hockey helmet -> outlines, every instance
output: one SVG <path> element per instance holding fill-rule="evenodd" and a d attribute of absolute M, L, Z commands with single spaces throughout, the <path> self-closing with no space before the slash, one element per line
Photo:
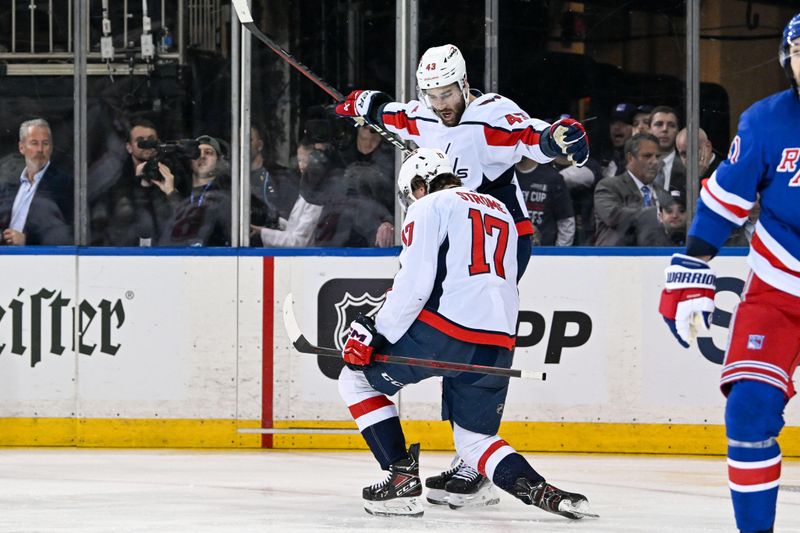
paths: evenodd
<path fill-rule="evenodd" d="M 405 211 L 416 199 L 412 192 L 422 186 L 428 191 L 431 182 L 440 175 L 454 173 L 452 165 L 447 155 L 439 149 L 419 148 L 410 154 L 405 160 L 401 166 L 398 177 L 398 198 Z"/>
<path fill-rule="evenodd" d="M 784 29 L 779 50 L 779 61 L 785 72 L 795 86 L 796 85 L 795 78 L 791 68 L 791 53 L 790 53 L 792 42 L 800 37 L 800 13 L 798 13 L 788 22 Z"/>
<path fill-rule="evenodd" d="M 466 103 L 468 96 L 466 85 L 467 75 L 465 61 L 459 49 L 454 45 L 449 44 L 430 48 L 422 55 L 416 74 L 419 97 L 428 107 L 432 107 L 424 92 L 428 89 L 443 87 L 457 83 Z"/>

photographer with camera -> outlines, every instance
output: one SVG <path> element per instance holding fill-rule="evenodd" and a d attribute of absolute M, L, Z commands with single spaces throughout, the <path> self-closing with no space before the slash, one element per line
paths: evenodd
<path fill-rule="evenodd" d="M 230 180 L 230 167 L 222 152 L 220 140 L 207 135 L 202 135 L 192 142 L 183 142 L 180 150 L 187 154 L 193 145 L 197 146 L 196 156 L 190 162 L 192 173 L 192 187 L 187 198 L 181 203 L 160 242 L 164 245 L 185 246 L 230 246 L 231 228 L 231 196 L 223 182 Z"/>
<path fill-rule="evenodd" d="M 178 163 L 162 161 L 164 156 L 155 125 L 149 120 L 138 118 L 131 122 L 126 147 L 129 156 L 123 165 L 120 177 L 109 190 L 91 203 L 91 244 L 102 246 L 153 246 L 158 244 L 158 237 L 164 230 L 181 200 L 175 185 L 176 179 L 173 169 Z"/>

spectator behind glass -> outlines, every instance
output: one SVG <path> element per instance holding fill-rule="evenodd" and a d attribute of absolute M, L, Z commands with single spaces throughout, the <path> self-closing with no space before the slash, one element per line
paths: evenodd
<path fill-rule="evenodd" d="M 192 159 L 190 163 L 192 174 L 192 187 L 187 198 L 178 206 L 163 238 L 163 244 L 185 246 L 229 246 L 231 233 L 231 194 L 221 186 L 222 181 L 230 179 L 230 169 L 222 153 L 220 140 L 204 134 L 196 139 L 199 144 L 199 157 Z"/>
<path fill-rule="evenodd" d="M 333 188 L 327 198 L 314 234 L 313 245 L 328 247 L 359 247 L 392 246 L 394 238 L 393 214 L 388 211 L 384 204 L 376 199 L 371 184 L 378 182 L 384 177 L 377 166 L 366 162 L 354 162 L 347 166 L 341 179 L 345 188 Z"/>
<path fill-rule="evenodd" d="M 516 166 L 516 173 L 525 203 L 536 231 L 534 235 L 534 245 L 545 246 L 569 246 L 573 244 L 576 229 L 574 212 L 571 198 L 563 177 L 555 168 L 548 164 L 541 164 L 524 157 Z"/>
<path fill-rule="evenodd" d="M 650 133 L 651 123 L 651 114 L 654 106 L 644 104 L 636 107 L 632 120 L 632 134 L 643 133 Z"/>
<path fill-rule="evenodd" d="M 637 134 L 630 138 L 625 144 L 626 164 L 626 171 L 616 176 L 605 178 L 598 183 L 595 190 L 595 210 L 597 231 L 596 242 L 597 246 L 636 246 L 636 220 L 643 207 L 654 206 L 657 197 L 664 194 L 664 190 L 654 184 L 659 167 L 659 154 L 658 139 L 649 134 Z"/>
<path fill-rule="evenodd" d="M 175 176 L 167 163 L 159 162 L 155 173 L 145 175 L 144 164 L 157 156 L 156 148 L 139 148 L 139 142 L 158 143 L 159 138 L 155 125 L 146 119 L 135 119 L 131 124 L 125 146 L 127 154 L 121 168 L 121 173 L 109 190 L 99 196 L 90 204 L 91 222 L 91 244 L 102 246 L 156 246 L 182 199 L 175 185 Z"/>
<path fill-rule="evenodd" d="M 279 227 L 279 218 L 288 219 L 293 205 L 297 199 L 299 180 L 295 172 L 273 162 L 268 161 L 265 154 L 265 148 L 268 137 L 264 129 L 260 125 L 252 124 L 251 129 L 251 143 L 250 147 L 251 163 L 250 187 L 251 191 L 250 220 L 251 225 L 275 229 Z M 250 246 L 261 246 L 260 234 L 254 233 Z"/>
<path fill-rule="evenodd" d="M 302 137 L 297 148 L 297 162 L 300 175 L 299 194 L 293 206 L 288 219 L 279 219 L 278 229 L 268 228 L 257 225 L 251 225 L 251 238 L 260 235 L 263 247 L 304 247 L 312 244 L 315 229 L 320 219 L 326 199 L 336 195 L 336 188 L 344 187 L 341 177 L 341 167 L 337 162 L 340 158 L 329 143 L 318 142 L 308 137 Z"/>
<path fill-rule="evenodd" d="M 0 190 L 0 228 L 2 228 L 2 245 L 73 245 L 72 221 L 73 217 L 73 178 L 60 172 L 51 162 L 53 146 L 50 126 L 44 119 L 38 118 L 21 123 L 19 131 L 19 151 L 25 161 L 25 166 L 16 182 L 9 184 L 3 184 Z"/>
<path fill-rule="evenodd" d="M 625 160 L 624 149 L 625 141 L 631 137 L 632 133 L 632 119 L 636 109 L 634 105 L 629 103 L 620 103 L 615 106 L 610 115 L 609 130 L 609 136 L 611 143 L 611 152 L 605 155 L 603 159 L 604 173 L 604 177 L 613 176 L 619 174 L 625 166 Z"/>
<path fill-rule="evenodd" d="M 646 207 L 642 209 L 637 218 L 636 227 L 636 240 L 638 246 L 684 246 L 686 242 L 688 216 L 686 210 L 685 194 L 677 189 L 660 195 L 658 205 L 651 207 Z"/>
<path fill-rule="evenodd" d="M 706 133 L 701 127 L 698 131 L 698 174 L 701 187 L 703 180 L 711 176 L 723 159 L 722 155 L 713 150 L 713 146 Z M 688 134 L 687 129 L 683 127 L 677 135 L 676 140 L 676 148 L 679 156 L 685 167 L 687 164 L 687 156 Z"/>
<path fill-rule="evenodd" d="M 651 133 L 657 138 L 659 146 L 659 152 L 661 160 L 661 167 L 658 172 L 655 184 L 666 190 L 678 189 L 685 191 L 685 166 L 678 156 L 675 147 L 675 141 L 678 131 L 679 125 L 677 112 L 673 108 L 666 106 L 658 106 L 653 109 L 651 116 Z"/>
<path fill-rule="evenodd" d="M 342 154 L 344 160 L 347 165 L 361 163 L 361 167 L 368 165 L 374 166 L 379 172 L 372 177 L 375 178 L 360 184 L 371 197 L 380 202 L 390 211 L 394 211 L 394 166 L 395 150 L 393 146 L 382 141 L 382 137 L 370 127 L 357 127 L 355 141 L 346 148 Z"/>
<path fill-rule="evenodd" d="M 394 227 L 393 223 L 394 201 L 394 160 L 395 154 L 393 146 L 382 141 L 382 137 L 370 127 L 357 127 L 355 139 L 343 152 L 343 158 L 347 165 L 345 172 L 350 181 L 346 180 L 351 187 L 358 191 L 358 195 L 366 202 L 379 202 L 390 216 L 381 223 L 373 239 L 368 239 L 366 246 L 388 247 L 394 245 Z M 377 213 L 378 211 L 369 206 L 369 212 Z"/>
<path fill-rule="evenodd" d="M 563 177 L 571 198 L 574 212 L 576 216 L 576 230 L 573 245 L 593 245 L 595 230 L 594 207 L 594 191 L 597 184 L 603 177 L 603 169 L 600 163 L 590 156 L 583 168 L 573 165 L 566 157 L 556 157 L 551 164 Z"/>

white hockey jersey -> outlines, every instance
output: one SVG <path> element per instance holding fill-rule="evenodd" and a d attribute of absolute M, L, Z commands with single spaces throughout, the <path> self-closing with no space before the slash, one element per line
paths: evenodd
<path fill-rule="evenodd" d="M 381 118 L 386 129 L 422 147 L 439 149 L 448 154 L 456 174 L 467 188 L 499 198 L 509 209 L 521 236 L 534 233 L 513 167 L 524 156 L 541 163 L 548 163 L 553 159 L 545 156 L 539 146 L 540 133 L 550 125 L 543 121 L 531 118 L 511 100 L 494 93 L 488 93 L 480 96 L 467 106 L 458 125 L 451 127 L 445 126 L 429 108 L 419 101 L 413 100 L 407 103 L 388 103 L 383 108 Z"/>
<path fill-rule="evenodd" d="M 401 266 L 383 306 L 376 316 L 376 329 L 391 342 L 396 342 L 417 319 L 454 338 L 467 342 L 514 348 L 519 302 L 516 280 L 517 271 L 516 252 L 518 237 L 513 219 L 504 205 L 493 197 L 473 192 L 463 186 L 434 192 L 414 202 L 408 210 L 401 233 L 403 248 L 399 258 Z"/>

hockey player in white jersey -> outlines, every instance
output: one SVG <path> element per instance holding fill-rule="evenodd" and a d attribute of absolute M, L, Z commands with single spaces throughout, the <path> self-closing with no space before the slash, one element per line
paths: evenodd
<path fill-rule="evenodd" d="M 510 368 L 515 337 L 518 307 L 516 280 L 516 227 L 508 209 L 496 199 L 461 186 L 446 155 L 439 150 L 419 149 L 403 163 L 397 182 L 404 200 L 410 204 L 403 225 L 400 270 L 375 321 L 361 315 L 353 322 L 342 354 L 346 364 L 339 377 L 339 391 L 381 468 L 390 472 L 385 481 L 363 488 L 364 509 L 370 514 L 417 516 L 423 515 L 422 486 L 419 475 L 419 444 L 407 447 L 395 404 L 388 398 L 405 386 L 433 376 L 443 376 L 443 417 L 452 423 L 456 450 L 465 463 L 523 502 L 572 519 L 582 518 L 590 510 L 585 496 L 559 490 L 546 482 L 519 453 L 497 435 L 508 390 L 508 378 L 377 362 L 372 359 L 376 350 L 386 354 Z"/>
<path fill-rule="evenodd" d="M 421 58 L 416 74 L 420 99 L 405 103 L 391 102 L 389 96 L 379 91 L 353 91 L 335 108 L 338 115 L 363 118 L 423 147 L 439 149 L 448 154 L 456 173 L 465 188 L 493 196 L 502 202 L 513 218 L 517 231 L 517 279 L 521 278 L 531 257 L 532 236 L 534 231 L 515 173 L 515 165 L 524 157 L 547 164 L 557 156 L 567 156 L 576 166 L 582 166 L 589 157 L 588 138 L 582 125 L 573 119 L 565 118 L 551 124 L 530 117 L 511 100 L 495 93 L 482 94 L 469 88 L 464 57 L 456 46 L 449 44 L 428 49 Z M 447 502 L 443 486 L 455 476 L 464 490 L 475 490 L 484 480 L 457 461 L 455 467 L 425 481 L 427 486 L 440 491 L 428 497 L 443 504 Z"/>
<path fill-rule="evenodd" d="M 454 172 L 468 189 L 488 194 L 502 201 L 513 217 L 518 231 L 518 273 L 521 278 L 530 258 L 533 229 L 513 167 L 523 156 L 547 164 L 557 156 L 566 156 L 579 167 L 587 161 L 589 154 L 588 139 L 582 124 L 567 117 L 551 124 L 530 117 L 511 100 L 495 93 L 482 94 L 469 86 L 464 58 L 456 46 L 449 44 L 428 49 L 421 58 L 416 75 L 420 98 L 407 103 L 391 102 L 388 95 L 379 91 L 363 90 L 352 91 L 336 108 L 337 115 L 361 117 L 423 147 L 440 149 L 448 155 L 453 164 Z"/>

